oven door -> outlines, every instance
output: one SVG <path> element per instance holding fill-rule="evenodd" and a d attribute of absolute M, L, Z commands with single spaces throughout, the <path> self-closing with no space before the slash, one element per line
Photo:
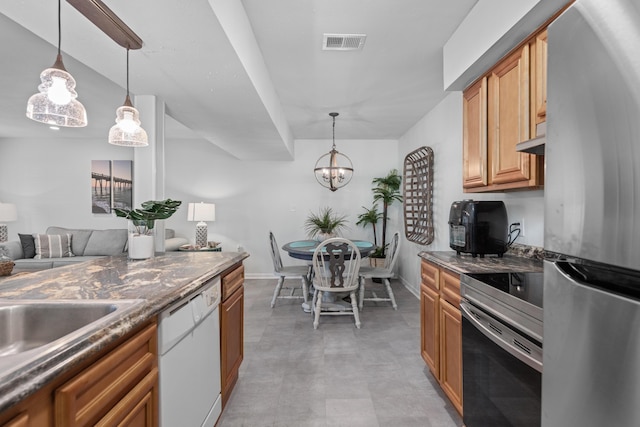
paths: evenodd
<path fill-rule="evenodd" d="M 541 345 L 480 308 L 464 300 L 461 304 L 462 321 L 464 423 L 466 427 L 512 427 L 539 427 L 541 420 L 541 408 L 542 350 Z"/>

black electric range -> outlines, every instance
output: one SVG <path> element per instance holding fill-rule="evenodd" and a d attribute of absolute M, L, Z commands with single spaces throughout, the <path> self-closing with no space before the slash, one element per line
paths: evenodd
<path fill-rule="evenodd" d="M 483 306 L 493 315 L 515 324 L 541 343 L 542 341 L 543 302 L 543 272 L 505 272 L 503 273 L 470 273 L 461 275 L 461 294 L 462 298 Z"/>

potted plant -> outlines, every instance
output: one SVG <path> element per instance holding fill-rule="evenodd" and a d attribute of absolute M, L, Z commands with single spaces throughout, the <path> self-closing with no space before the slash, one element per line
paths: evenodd
<path fill-rule="evenodd" d="M 115 208 L 116 216 L 125 218 L 129 220 L 128 251 L 130 259 L 145 259 L 153 257 L 155 249 L 154 234 L 155 221 L 169 218 L 175 213 L 182 202 L 167 199 L 160 201 L 154 201 L 152 200 L 141 203 L 141 208 L 131 210 L 125 209 Z"/>
<path fill-rule="evenodd" d="M 358 216 L 358 220 L 355 225 L 360 225 L 365 229 L 367 225 L 371 225 L 373 229 L 374 246 L 378 247 L 377 238 L 377 230 L 376 228 L 377 224 L 383 215 L 382 213 L 377 211 L 378 205 L 374 204 L 371 208 L 362 207 L 366 211 Z"/>
<path fill-rule="evenodd" d="M 386 255 L 386 235 L 388 215 L 388 209 L 395 201 L 402 202 L 403 198 L 400 189 L 402 178 L 398 173 L 398 169 L 393 169 L 384 177 L 372 179 L 372 183 L 376 185 L 372 190 L 374 195 L 374 202 L 382 201 L 383 209 L 381 217 L 382 221 L 382 236 L 381 245 L 369 256 L 372 260 L 372 264 L 377 265 L 376 259 L 384 259 Z"/>
<path fill-rule="evenodd" d="M 316 238 L 319 242 L 331 237 L 335 237 L 342 229 L 346 227 L 347 220 L 345 215 L 340 215 L 333 212 L 332 208 L 328 207 L 320 208 L 319 214 L 311 212 L 308 216 L 305 222 L 305 229 L 310 238 Z"/>

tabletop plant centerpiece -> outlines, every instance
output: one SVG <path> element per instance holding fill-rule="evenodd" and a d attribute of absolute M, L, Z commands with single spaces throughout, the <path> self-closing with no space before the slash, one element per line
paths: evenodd
<path fill-rule="evenodd" d="M 374 205 L 371 209 L 363 207 L 366 211 L 358 216 L 359 220 L 357 224 L 365 227 L 370 224 L 372 225 L 374 234 L 374 243 L 377 247 L 375 251 L 369 255 L 370 261 L 372 266 L 376 267 L 383 263 L 386 256 L 386 237 L 388 214 L 388 208 L 396 201 L 402 203 L 403 199 L 400 189 L 402 178 L 397 169 L 392 169 L 385 177 L 375 178 L 371 182 L 376 185 L 372 188 Z M 382 220 L 382 237 L 380 246 L 377 245 L 376 228 L 378 220 Z M 377 212 L 377 204 L 378 200 L 382 202 L 383 209 L 381 213 Z"/>
<path fill-rule="evenodd" d="M 319 241 L 323 241 L 329 238 L 337 236 L 343 228 L 346 228 L 347 221 L 346 216 L 334 213 L 333 209 L 329 207 L 324 207 L 317 213 L 311 212 L 308 216 L 305 222 L 305 230 L 310 238 L 314 238 Z"/>
<path fill-rule="evenodd" d="M 155 240 L 154 236 L 155 230 L 155 221 L 169 218 L 175 213 L 182 202 L 167 199 L 160 201 L 154 201 L 152 200 L 141 203 L 141 208 L 131 210 L 125 209 L 115 208 L 116 216 L 125 218 L 129 220 L 128 237 L 128 257 L 135 260 L 153 258 L 155 250 Z"/>

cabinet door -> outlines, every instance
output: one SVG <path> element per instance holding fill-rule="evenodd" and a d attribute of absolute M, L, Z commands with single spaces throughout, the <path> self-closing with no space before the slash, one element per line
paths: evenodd
<path fill-rule="evenodd" d="M 540 32 L 535 38 L 534 45 L 534 56 L 535 66 L 533 67 L 534 73 L 533 80 L 535 88 L 533 97 L 534 101 L 533 107 L 534 119 L 534 126 L 546 121 L 547 89 L 547 30 Z M 534 129 L 531 135 L 537 136 Z"/>
<path fill-rule="evenodd" d="M 96 425 L 96 427 L 110 427 L 114 426 L 123 427 L 152 427 L 157 426 L 158 414 L 157 416 L 155 402 L 157 395 L 155 386 L 158 380 L 158 369 L 155 368 L 141 381 L 110 411 Z"/>
<path fill-rule="evenodd" d="M 463 188 L 470 188 L 483 186 L 487 186 L 487 80 L 486 77 L 480 80 L 463 92 Z"/>
<path fill-rule="evenodd" d="M 2 425 L 2 427 L 29 427 L 30 423 L 29 421 L 29 417 L 28 413 L 22 412 L 24 413 L 21 413 Z"/>
<path fill-rule="evenodd" d="M 234 386 L 237 379 L 239 367 L 243 359 L 243 330 L 244 308 L 244 286 L 240 286 L 230 297 L 221 304 L 221 362 L 222 400 L 223 408 L 226 403 Z"/>
<path fill-rule="evenodd" d="M 86 369 L 61 386 L 56 390 L 54 399 L 55 425 L 67 427 L 91 425 L 95 425 L 115 408 L 133 402 L 131 392 L 140 389 L 151 393 L 150 407 L 154 414 L 157 413 L 157 326 L 152 324 L 128 340 Z M 157 423 L 157 415 L 151 418 L 152 423 Z"/>
<path fill-rule="evenodd" d="M 529 46 L 524 45 L 492 70 L 488 82 L 488 144 L 491 149 L 489 162 L 491 166 L 491 184 L 503 184 L 530 180 L 530 154 L 516 152 L 516 144 L 529 138 Z M 525 182 L 523 186 L 529 184 Z"/>
<path fill-rule="evenodd" d="M 446 301 L 440 300 L 440 307 L 440 382 L 443 390 L 447 395 L 458 412 L 462 415 L 462 346 L 461 315 L 460 310 L 455 307 Z"/>
<path fill-rule="evenodd" d="M 422 283 L 421 288 L 421 354 L 432 373 L 439 380 L 440 375 L 439 356 L 439 294 Z"/>

